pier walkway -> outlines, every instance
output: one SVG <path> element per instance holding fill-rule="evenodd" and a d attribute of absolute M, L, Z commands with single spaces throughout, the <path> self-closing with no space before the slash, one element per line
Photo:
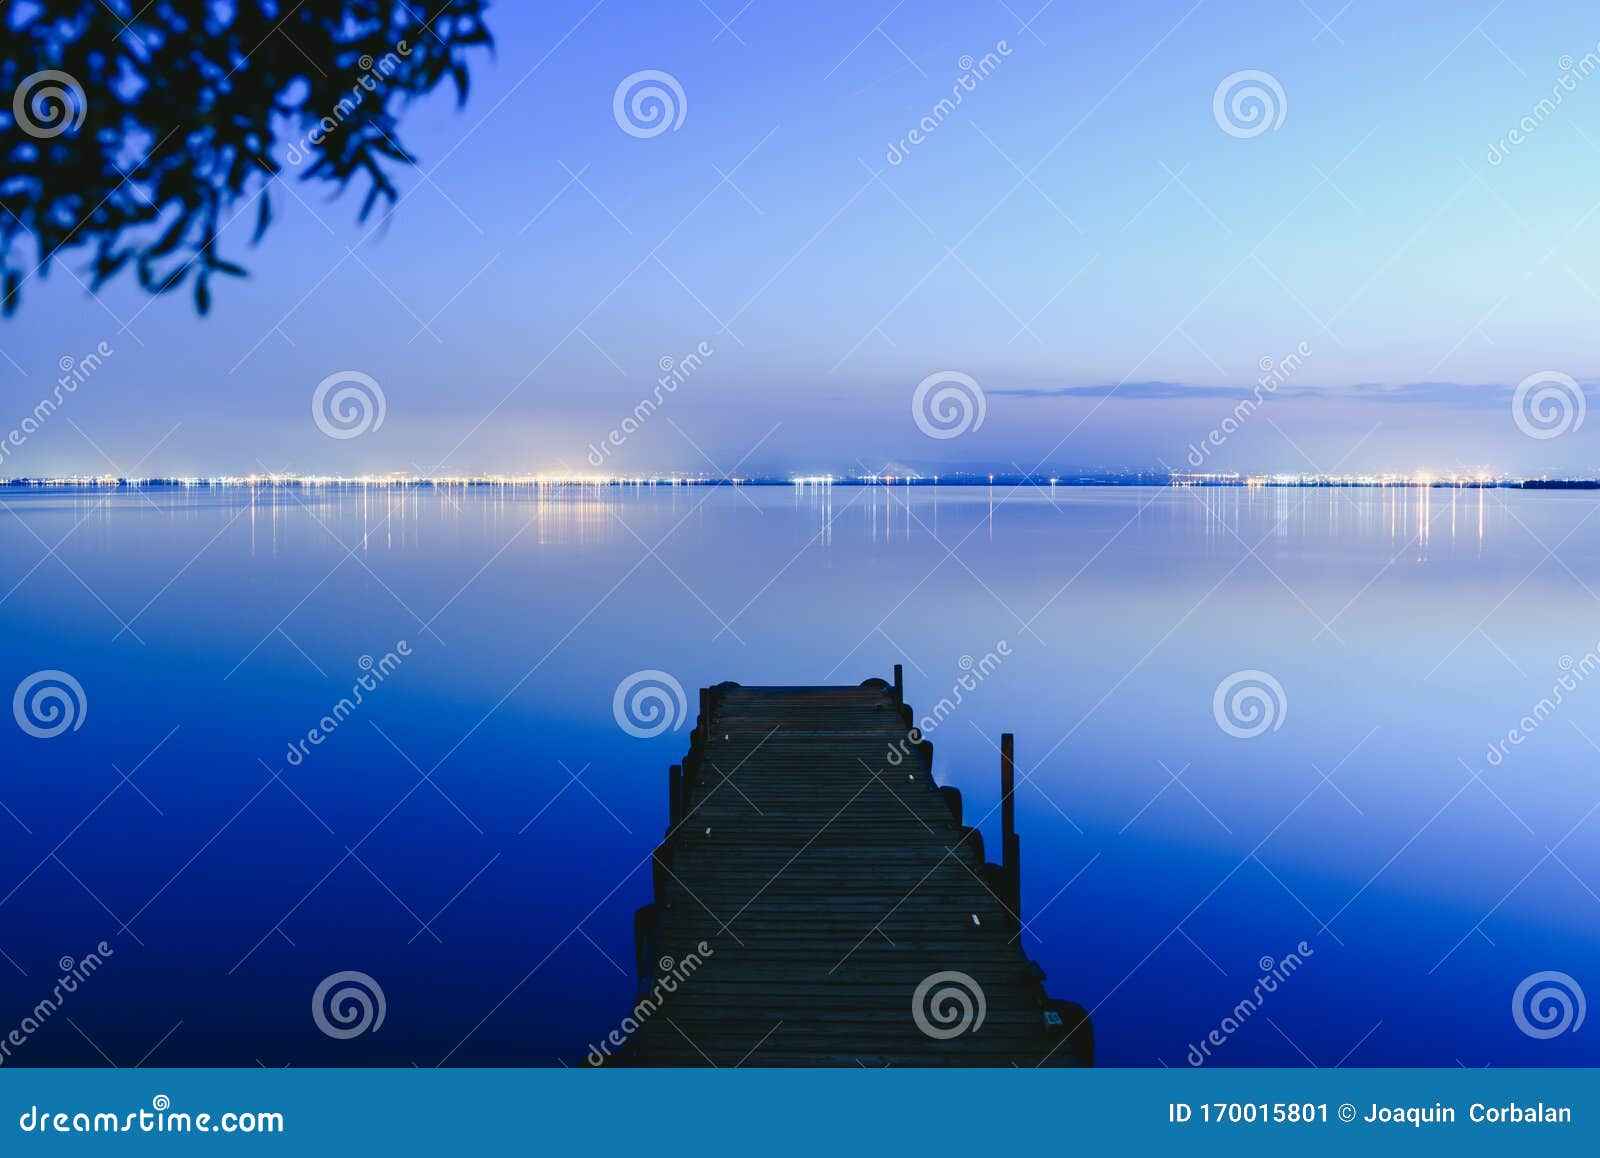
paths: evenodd
<path fill-rule="evenodd" d="M 654 857 L 655 900 L 636 915 L 639 994 L 616 1060 L 633 1065 L 1082 1066 L 1092 1064 L 1093 1033 L 1082 1007 L 1046 996 L 1042 972 L 1022 951 L 1020 923 L 1020 842 L 1015 833 L 1011 736 L 1002 737 L 1002 863 L 987 863 L 980 832 L 964 826 L 959 791 L 936 786 L 931 775 L 932 745 L 914 736 L 897 666 L 893 685 L 877 678 L 854 687 L 742 687 L 731 683 L 704 690 L 688 756 L 669 771 L 669 832 Z"/>

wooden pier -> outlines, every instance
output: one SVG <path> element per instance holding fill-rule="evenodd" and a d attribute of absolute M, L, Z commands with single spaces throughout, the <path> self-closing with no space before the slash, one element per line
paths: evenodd
<path fill-rule="evenodd" d="M 959 790 L 934 785 L 931 746 L 913 730 L 897 664 L 893 684 L 875 678 L 855 687 L 744 687 L 727 683 L 700 692 L 700 711 L 686 759 L 669 770 L 669 827 L 654 857 L 655 900 L 636 914 L 638 1002 L 603 1052 L 606 1063 L 645 1065 L 1082 1066 L 1092 1064 L 1093 1031 L 1082 1007 L 1046 996 L 1043 973 L 1024 953 L 1021 941 L 1020 842 L 1014 830 L 1012 737 L 1002 737 L 1001 864 L 987 863 L 980 831 L 964 826 Z"/>

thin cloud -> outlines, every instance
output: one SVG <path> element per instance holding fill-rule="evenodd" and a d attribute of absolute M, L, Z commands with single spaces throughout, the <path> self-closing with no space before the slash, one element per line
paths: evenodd
<path fill-rule="evenodd" d="M 1276 397 L 1288 399 L 1441 406 L 1455 408 L 1500 408 L 1510 404 L 1514 389 L 1513 385 L 1445 382 L 1418 382 L 1401 384 L 1362 383 L 1345 386 L 1317 388 L 1285 385 L 1273 392 Z M 1096 384 L 1075 386 L 994 388 L 987 390 L 988 395 L 1046 399 L 1055 398 L 1117 399 L 1131 401 L 1174 401 L 1208 399 L 1238 400 L 1254 396 L 1257 388 L 1151 381 L 1116 384 Z M 1587 396 L 1600 397 L 1593 379 L 1579 382 Z"/>

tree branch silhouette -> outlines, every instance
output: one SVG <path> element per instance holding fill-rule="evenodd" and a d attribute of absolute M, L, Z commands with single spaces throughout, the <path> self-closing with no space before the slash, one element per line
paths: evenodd
<path fill-rule="evenodd" d="M 493 47 L 483 16 L 488 0 L 12 0 L 0 18 L 0 308 L 12 315 L 27 281 L 73 250 L 87 250 L 93 290 L 128 268 L 147 292 L 163 295 L 190 284 L 199 313 L 210 309 L 212 276 L 245 276 L 245 269 L 217 253 L 218 236 L 236 217 L 253 214 L 252 245 L 265 235 L 273 218 L 271 182 L 296 167 L 302 180 L 330 182 L 341 191 L 358 177 L 366 188 L 359 219 L 399 200 L 391 169 L 416 162 L 399 138 L 398 120 L 406 104 L 449 80 L 461 105 L 468 95 L 470 50 Z"/>

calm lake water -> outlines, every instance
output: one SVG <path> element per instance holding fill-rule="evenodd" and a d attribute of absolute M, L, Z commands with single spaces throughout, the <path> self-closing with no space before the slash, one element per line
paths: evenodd
<path fill-rule="evenodd" d="M 67 672 L 82 689 L 77 726 L 44 740 L 6 719 L 0 737 L 0 1036 L 24 1020 L 73 963 L 104 941 L 113 952 L 5 1064 L 575 1064 L 632 1004 L 634 910 L 650 898 L 648 858 L 666 823 L 666 767 L 685 751 L 696 688 L 715 683 L 855 683 L 905 664 L 907 702 L 925 713 L 990 652 L 1001 659 L 932 734 L 937 778 L 959 786 L 995 849 L 999 733 L 1017 733 L 1027 952 L 1047 970 L 1051 992 L 1093 1009 L 1102 1064 L 1185 1066 L 1203 1042 L 1213 1065 L 1563 1065 L 1600 1063 L 1600 1024 L 1538 1038 L 1518 985 L 1551 970 L 1600 998 L 1600 619 L 1600 523 L 1593 494 L 1496 491 L 637 487 L 528 490 L 6 490 L 0 494 L 0 603 L 6 696 L 38 671 Z M 371 974 L 386 996 L 382 1029 L 343 1041 L 318 1031 L 309 1009 L 319 981 L 345 969 Z M 613 717 L 617 686 L 640 670 L 668 672 L 688 691 L 690 720 L 651 738 L 634 738 Z M 319 744 L 305 738 L 365 674 L 371 689 Z M 1265 697 L 1213 704 L 1220 684 L 1246 671 Z M 1256 986 L 1293 953 L 1299 967 L 1271 993 Z"/>

